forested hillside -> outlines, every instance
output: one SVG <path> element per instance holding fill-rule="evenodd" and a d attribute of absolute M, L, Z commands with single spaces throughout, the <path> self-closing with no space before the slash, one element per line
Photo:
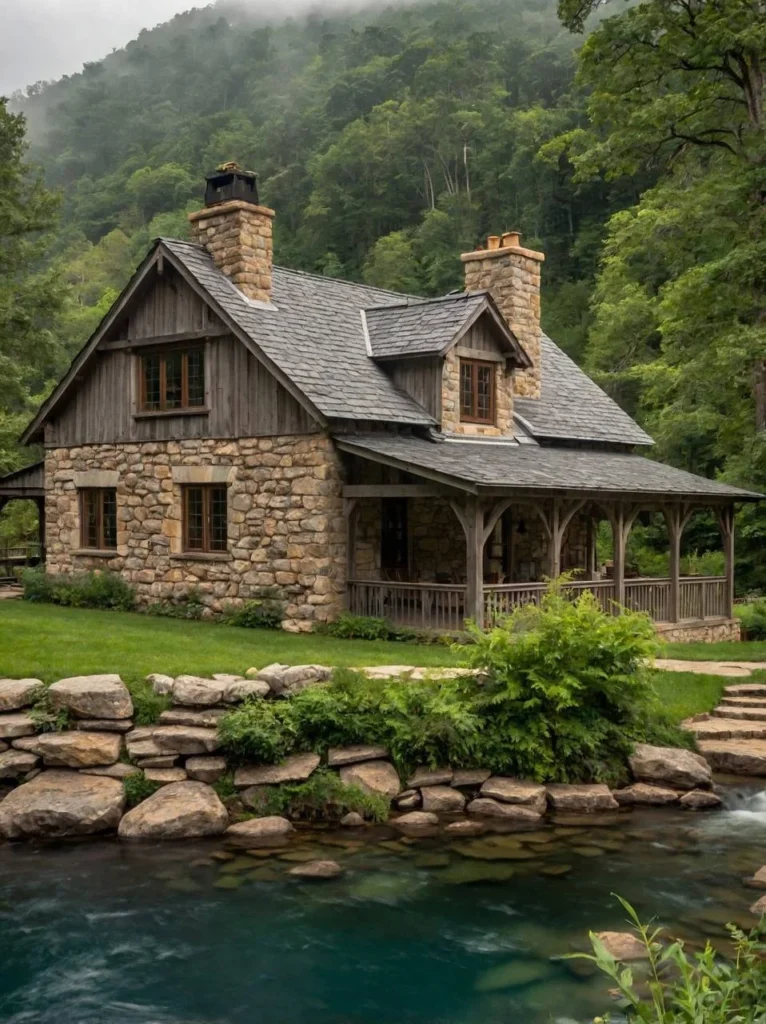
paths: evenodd
<path fill-rule="evenodd" d="M 658 437 L 658 455 L 690 469 L 766 487 L 766 398 L 764 302 L 763 75 L 766 33 L 763 0 L 652 0 L 611 8 L 586 36 L 576 34 L 594 3 L 563 0 L 559 19 L 554 0 L 440 0 L 268 24 L 258 23 L 243 7 L 224 4 L 182 15 L 73 77 L 34 88 L 11 104 L 26 115 L 31 160 L 44 167 L 46 184 L 61 194 L 60 221 L 35 269 L 46 273 L 51 299 L 45 347 L 15 352 L 18 387 L 0 420 L 0 470 L 25 458 L 9 441 L 12 432 L 109 306 L 154 235 L 186 235 L 186 212 L 199 206 L 204 174 L 225 159 L 257 169 L 263 200 L 277 210 L 275 256 L 281 264 L 430 295 L 462 286 L 458 254 L 489 232 L 520 228 L 528 245 L 545 250 L 543 318 L 548 331 Z M 760 543 L 761 516 L 751 509 L 742 519 L 749 551 Z"/>

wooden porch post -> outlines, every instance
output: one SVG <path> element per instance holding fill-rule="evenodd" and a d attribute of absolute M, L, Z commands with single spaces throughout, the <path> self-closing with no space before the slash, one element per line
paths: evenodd
<path fill-rule="evenodd" d="M 44 564 L 46 560 L 46 530 L 45 507 L 45 498 L 37 497 L 35 501 L 38 513 L 38 525 L 41 560 L 41 564 Z"/>
<path fill-rule="evenodd" d="M 471 496 L 462 504 L 454 498 L 449 501 L 464 531 L 466 540 L 466 618 L 473 618 L 479 628 L 484 626 L 484 590 L 483 555 L 486 542 L 493 531 L 500 517 L 511 503 L 511 499 L 502 499 L 486 508 L 480 498 Z"/>
<path fill-rule="evenodd" d="M 625 603 L 625 562 L 626 548 L 631 529 L 639 510 L 639 506 L 619 503 L 615 506 L 606 509 L 612 529 L 614 554 L 613 559 L 613 573 L 615 592 L 615 601 L 621 608 Z"/>
<path fill-rule="evenodd" d="M 721 533 L 725 558 L 726 598 L 727 617 L 733 618 L 734 612 L 734 557 L 735 553 L 734 540 L 734 519 L 735 511 L 733 505 L 728 505 L 721 508 L 717 513 L 718 522 Z"/>
<path fill-rule="evenodd" d="M 566 502 L 562 499 L 554 498 L 548 508 L 547 514 L 545 508 L 534 506 L 542 522 L 548 541 L 548 557 L 549 577 L 554 580 L 561 574 L 561 555 L 564 537 L 567 529 L 572 519 L 585 505 L 585 499 Z"/>
<path fill-rule="evenodd" d="M 682 503 L 678 505 L 667 506 L 662 510 L 666 523 L 669 540 L 670 562 L 669 566 L 670 584 L 670 596 L 669 609 L 670 621 L 677 623 L 680 619 L 680 545 L 684 529 L 690 517 L 692 509 Z"/>
<path fill-rule="evenodd" d="M 346 521 L 346 574 L 345 605 L 347 610 L 351 610 L 350 605 L 350 589 L 349 582 L 355 578 L 356 567 L 355 562 L 357 525 L 361 509 L 356 498 L 343 498 L 343 505 L 344 516 Z"/>

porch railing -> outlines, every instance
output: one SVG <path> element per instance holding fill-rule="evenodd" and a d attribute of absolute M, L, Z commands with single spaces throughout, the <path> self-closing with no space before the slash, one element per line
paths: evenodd
<path fill-rule="evenodd" d="M 425 629 L 453 631 L 462 629 L 466 615 L 466 584 L 415 583 L 372 580 L 350 580 L 348 584 L 348 608 L 353 614 L 386 618 L 395 623 Z M 693 620 L 724 617 L 729 615 L 726 577 L 682 577 L 679 582 L 680 620 Z M 646 612 L 655 622 L 668 622 L 671 617 L 671 580 L 667 578 L 642 578 L 625 580 L 625 606 L 632 610 Z M 547 587 L 545 583 L 484 584 L 483 592 L 485 624 L 489 626 L 522 605 L 531 603 L 538 604 Z M 615 586 L 612 580 L 580 581 L 565 584 L 565 589 L 576 594 L 590 589 L 603 609 L 610 610 L 615 604 Z"/>

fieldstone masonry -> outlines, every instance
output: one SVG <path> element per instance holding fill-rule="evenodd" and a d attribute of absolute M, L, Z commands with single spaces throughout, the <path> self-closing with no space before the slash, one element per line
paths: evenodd
<path fill-rule="evenodd" d="M 495 381 L 495 424 L 485 424 L 462 422 L 460 418 L 460 358 L 457 348 L 453 347 L 444 358 L 442 370 L 442 407 L 441 426 L 444 431 L 474 436 L 508 436 L 514 434 L 513 417 L 513 376 L 502 363 L 496 364 Z"/>
<path fill-rule="evenodd" d="M 340 462 L 329 438 L 314 435 L 240 439 L 232 441 L 206 439 L 57 448 L 46 452 L 46 474 L 49 486 L 46 496 L 47 568 L 51 573 L 103 568 L 119 572 L 135 587 L 141 605 L 179 597 L 196 587 L 211 615 L 259 596 L 264 587 L 278 587 L 287 603 L 283 628 L 291 632 L 309 631 L 315 623 L 335 618 L 341 608 L 345 582 L 345 537 L 342 511 Z M 228 553 L 205 555 L 184 553 L 182 549 L 182 486 L 194 466 L 196 483 L 206 474 L 218 477 L 223 469 L 228 483 Z M 78 494 L 74 475 L 88 468 L 117 471 L 118 535 L 114 557 L 81 551 Z"/>
<path fill-rule="evenodd" d="M 205 246 L 219 268 L 249 299 L 269 302 L 271 298 L 273 250 L 272 241 L 272 222 L 275 215 L 273 210 L 238 200 L 234 200 L 205 208 L 190 215 L 192 241 Z"/>

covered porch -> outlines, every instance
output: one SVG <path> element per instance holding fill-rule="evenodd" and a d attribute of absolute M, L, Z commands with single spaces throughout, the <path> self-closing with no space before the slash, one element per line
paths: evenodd
<path fill-rule="evenodd" d="M 573 451 L 555 456 L 559 468 L 587 461 L 617 459 L 613 488 L 589 486 L 563 488 L 552 472 L 550 488 L 524 486 L 524 462 L 536 454 L 538 471 L 552 462 L 545 448 L 504 445 L 432 443 L 416 438 L 376 439 L 363 456 L 358 441 L 338 441 L 347 456 L 347 481 L 344 492 L 347 544 L 347 609 L 354 614 L 380 617 L 421 630 L 460 631 L 468 618 L 489 627 L 520 605 L 539 602 L 548 579 L 571 573 L 566 589 L 574 594 L 590 589 L 604 609 L 618 613 L 622 607 L 647 613 L 663 632 L 732 622 L 734 597 L 734 501 L 757 497 L 628 454 Z M 681 575 L 681 541 L 692 514 L 701 509 L 714 512 L 720 532 L 724 572 L 715 576 Z M 632 572 L 625 555 L 631 531 L 641 513 L 661 513 L 667 528 L 669 572 L 661 577 L 640 576 Z M 647 465 L 675 475 L 676 492 L 648 492 L 639 486 L 620 494 L 628 464 L 632 474 Z M 497 473 L 486 465 L 485 454 L 507 462 L 509 478 L 517 477 L 520 484 L 493 482 L 490 486 L 456 477 L 469 474 L 465 462 L 482 461 L 482 472 Z M 614 552 L 609 564 L 598 563 L 596 537 L 600 522 L 607 522 Z M 437 481 L 433 467 L 414 464 L 419 455 L 431 456 L 429 449 L 438 449 L 437 457 L 448 461 L 448 471 Z M 707 486 L 704 493 L 693 494 L 686 478 Z M 401 458 L 405 451 L 412 455 L 406 464 Z"/>
<path fill-rule="evenodd" d="M 8 545 L 0 543 L 0 579 L 7 580 L 15 578 L 14 574 L 21 566 L 38 564 L 45 561 L 45 505 L 44 466 L 42 461 L 0 477 L 0 514 L 12 500 L 28 500 L 34 502 L 37 511 L 38 523 L 38 541 Z"/>

